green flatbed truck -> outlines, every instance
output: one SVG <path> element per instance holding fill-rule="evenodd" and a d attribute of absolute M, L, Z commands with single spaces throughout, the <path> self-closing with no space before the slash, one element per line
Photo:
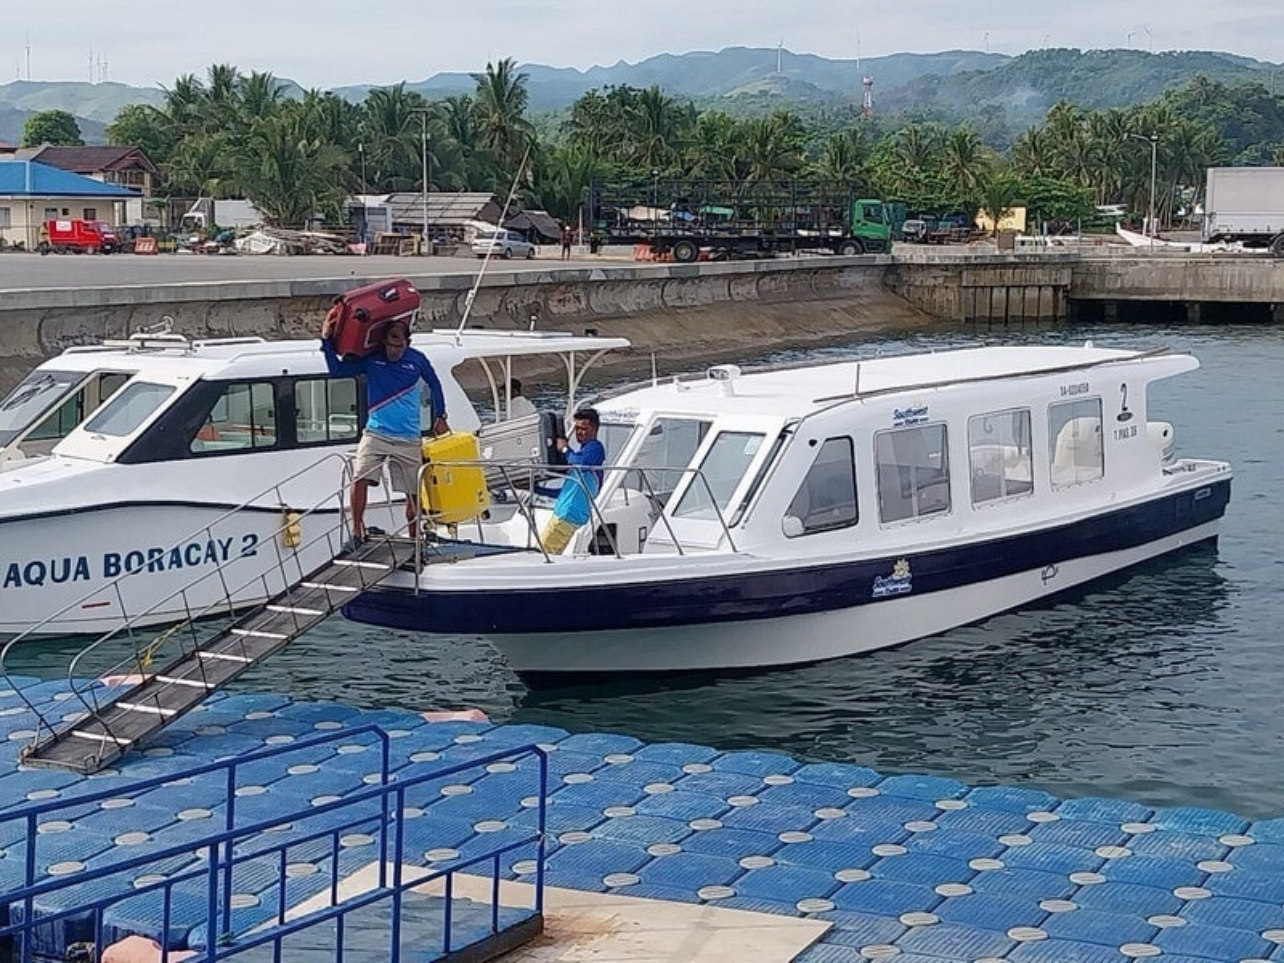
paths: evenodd
<path fill-rule="evenodd" d="M 807 181 L 753 187 L 725 182 L 693 181 L 664 181 L 658 180 L 617 184 L 595 183 L 590 191 L 590 217 L 598 244 L 645 246 L 652 256 L 687 263 L 703 257 L 714 260 L 810 252 L 850 255 L 885 252 L 890 249 L 892 211 L 883 201 L 863 197 L 852 187 Z"/>

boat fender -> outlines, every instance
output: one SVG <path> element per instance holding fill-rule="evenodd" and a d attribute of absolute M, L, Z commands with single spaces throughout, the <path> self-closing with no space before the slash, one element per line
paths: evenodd
<path fill-rule="evenodd" d="M 283 522 L 280 532 L 282 546 L 286 548 L 297 548 L 302 540 L 301 516 L 299 512 L 286 508 L 283 512 Z"/>

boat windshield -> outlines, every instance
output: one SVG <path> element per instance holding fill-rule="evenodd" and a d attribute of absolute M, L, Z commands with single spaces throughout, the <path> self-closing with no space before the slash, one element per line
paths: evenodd
<path fill-rule="evenodd" d="M 629 464 L 630 468 L 645 470 L 646 481 L 645 490 L 653 491 L 660 505 L 666 504 L 674 491 L 680 484 L 695 455 L 707 435 L 711 422 L 707 420 L 681 417 L 658 416 L 644 429 L 645 435 Z M 606 448 L 608 463 L 618 463 L 620 455 L 637 429 L 637 425 L 603 422 L 598 436 Z M 632 483 L 642 484 L 640 479 L 634 479 Z"/>
<path fill-rule="evenodd" d="M 115 437 L 125 437 L 137 430 L 176 390 L 175 386 L 137 381 L 130 384 L 116 395 L 86 423 L 84 430 L 90 433 Z"/>
<path fill-rule="evenodd" d="M 724 431 L 717 435 L 700 465 L 701 477 L 692 480 L 672 514 L 674 518 L 685 518 L 713 520 L 725 514 L 732 498 L 756 457 L 766 436 L 758 432 Z"/>
<path fill-rule="evenodd" d="M 38 370 L 33 372 L 0 401 L 0 447 L 5 446 L 59 402 L 71 394 L 84 376 L 84 372 L 63 372 L 44 370 Z"/>

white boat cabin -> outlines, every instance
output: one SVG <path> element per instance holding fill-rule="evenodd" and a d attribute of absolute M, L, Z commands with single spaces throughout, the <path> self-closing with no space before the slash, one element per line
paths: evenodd
<path fill-rule="evenodd" d="M 598 404 L 609 464 L 621 470 L 608 472 L 599 504 L 612 504 L 613 493 L 623 488 L 644 492 L 665 515 L 638 540 L 620 532 L 621 541 L 648 552 L 700 549 L 758 552 L 813 554 L 947 540 L 1015 526 L 1036 526 L 1051 519 L 1152 494 L 1174 457 L 1172 427 L 1148 420 L 1147 389 L 1151 382 L 1193 369 L 1198 362 L 1186 356 L 1086 347 L 990 347 L 744 374 L 732 365 L 714 367 L 700 380 L 680 380 L 619 394 Z"/>

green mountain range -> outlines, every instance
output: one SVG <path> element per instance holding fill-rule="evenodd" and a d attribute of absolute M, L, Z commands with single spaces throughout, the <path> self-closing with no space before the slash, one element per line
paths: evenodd
<path fill-rule="evenodd" d="M 742 114 L 791 105 L 850 107 L 861 104 L 863 77 L 872 78 L 876 113 L 888 116 L 910 111 L 935 113 L 955 120 L 1000 112 L 1009 129 L 1035 122 L 1057 101 L 1066 100 L 1091 109 L 1151 101 L 1167 88 L 1199 75 L 1231 83 L 1253 79 L 1274 90 L 1277 80 L 1284 91 L 1284 67 L 1226 53 L 1191 51 L 1153 54 L 1132 49 L 1106 50 L 1047 49 L 1028 52 L 1018 57 L 964 50 L 922 54 L 903 53 L 855 62 L 773 49 L 734 47 L 720 51 L 659 55 L 635 64 L 622 63 L 583 70 L 524 64 L 518 69 L 527 76 L 530 110 L 537 114 L 565 109 L 587 91 L 609 86 L 660 87 L 671 96 L 693 100 L 703 107 L 719 106 Z M 161 104 L 164 90 L 108 83 L 14 81 L 0 86 L 0 142 L 18 143 L 25 118 L 37 110 L 62 109 L 75 115 L 87 142 L 103 142 L 103 128 L 126 103 Z M 475 85 L 470 73 L 442 73 L 406 85 L 432 99 L 473 92 Z M 336 88 L 339 95 L 357 102 L 365 97 L 369 85 Z M 301 88 L 285 80 L 288 94 L 297 96 Z"/>

